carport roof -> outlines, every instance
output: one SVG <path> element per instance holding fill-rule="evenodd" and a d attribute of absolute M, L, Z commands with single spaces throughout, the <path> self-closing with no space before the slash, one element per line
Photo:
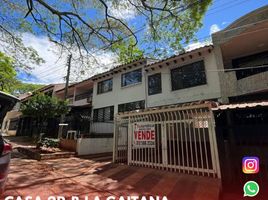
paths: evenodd
<path fill-rule="evenodd" d="M 262 102 L 258 102 L 244 103 L 230 104 L 224 105 L 220 105 L 212 108 L 212 110 L 220 110 L 237 109 L 249 108 L 260 107 L 264 107 L 268 106 L 268 101 L 264 101 Z"/>

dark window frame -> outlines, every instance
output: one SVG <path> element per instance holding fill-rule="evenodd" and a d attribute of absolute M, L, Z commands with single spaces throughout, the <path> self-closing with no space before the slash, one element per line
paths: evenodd
<path fill-rule="evenodd" d="M 97 94 L 101 94 L 106 93 L 112 91 L 113 87 L 113 78 L 109 78 L 111 79 L 108 79 L 98 82 L 97 87 Z M 106 91 L 104 91 L 104 83 L 106 82 L 110 81 L 111 81 L 110 85 L 108 85 L 108 90 Z"/>
<path fill-rule="evenodd" d="M 140 109 L 144 109 L 145 107 L 145 100 L 141 100 L 139 101 L 130 102 L 121 104 L 118 105 L 118 112 L 127 112 Z M 132 108 L 130 107 L 136 106 L 138 105 L 139 103 L 139 108 L 135 107 L 137 108 Z"/>
<path fill-rule="evenodd" d="M 178 90 L 190 88 L 208 84 L 207 83 L 207 80 L 205 66 L 204 60 L 199 60 L 201 61 L 198 61 L 181 66 L 174 68 L 170 70 L 171 78 L 171 87 L 172 91 L 176 91 Z M 192 68 L 195 67 L 197 68 L 196 69 L 194 69 L 188 70 L 191 68 Z M 194 76 L 198 75 L 199 76 L 198 79 Z M 180 81 L 180 84 L 178 84 L 178 81 Z M 202 64 L 200 65 L 198 67 L 198 64 Z M 201 68 L 201 72 L 200 69 L 197 69 L 198 68 Z M 196 70 L 196 72 L 193 71 Z"/>
<path fill-rule="evenodd" d="M 141 83 L 142 83 L 142 68 L 138 68 L 140 69 L 137 69 L 121 74 L 121 87 L 125 87 L 138 84 Z M 129 82 L 131 83 L 126 83 L 127 80 L 130 81 L 132 80 L 130 79 L 125 78 L 125 76 L 130 75 L 130 77 L 132 73 L 136 73 L 134 72 L 139 72 L 140 77 L 137 78 L 140 79 L 136 82 L 131 82 L 133 83 Z"/>
<path fill-rule="evenodd" d="M 148 95 L 153 95 L 162 93 L 162 74 L 160 73 L 154 73 L 156 74 L 149 75 L 148 78 Z M 157 89 L 152 91 L 152 89 L 150 89 L 150 86 L 152 86 L 150 82 L 150 79 L 153 80 L 151 79 L 157 76 L 160 76 L 160 79 L 158 84 L 159 84 Z M 155 87 L 154 85 L 153 87 Z"/>
<path fill-rule="evenodd" d="M 96 108 L 98 109 L 93 109 L 93 121 L 96 122 L 108 122 L 113 121 L 114 115 L 114 106 L 106 106 L 108 107 Z M 109 114 L 109 119 L 107 119 L 107 116 L 105 112 L 108 109 L 110 109 Z M 100 119 L 101 118 L 103 119 Z"/>
<path fill-rule="evenodd" d="M 259 67 L 253 68 L 256 66 L 266 66 L 268 63 L 268 51 L 264 51 L 254 54 L 252 54 L 245 56 L 233 59 L 232 60 L 232 67 L 234 68 L 236 75 L 237 80 L 243 79 L 244 78 L 268 71 L 268 67 L 264 67 L 258 68 Z"/>

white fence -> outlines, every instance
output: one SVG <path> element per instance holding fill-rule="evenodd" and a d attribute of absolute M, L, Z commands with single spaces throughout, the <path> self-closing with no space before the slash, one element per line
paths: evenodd
<path fill-rule="evenodd" d="M 185 106 L 156 109 L 150 109 L 143 112 L 132 112 L 124 114 L 119 114 L 116 118 L 114 132 L 114 154 L 113 156 L 114 162 L 126 163 L 130 165 L 142 166 L 175 171 L 183 173 L 192 174 L 203 176 L 210 176 L 220 178 L 220 171 L 216 138 L 214 128 L 214 119 L 209 104 L 200 104 L 202 105 Z"/>
<path fill-rule="evenodd" d="M 113 138 L 80 138 L 78 139 L 77 140 L 77 148 L 76 146 L 77 154 L 80 155 L 88 155 L 104 153 L 111 153 L 113 148 L 112 146 L 113 144 Z"/>

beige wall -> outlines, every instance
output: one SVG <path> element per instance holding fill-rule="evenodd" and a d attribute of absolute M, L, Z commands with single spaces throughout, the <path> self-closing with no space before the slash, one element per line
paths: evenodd
<path fill-rule="evenodd" d="M 2 132 L 8 135 L 16 135 L 16 130 L 9 130 L 10 120 L 15 118 L 19 118 L 22 114 L 22 113 L 16 110 L 14 110 L 7 112 L 7 113 L 3 121 L 1 129 Z"/>
<path fill-rule="evenodd" d="M 215 49 L 217 66 L 218 70 L 228 69 L 232 69 L 232 59 L 238 58 L 266 51 L 268 51 L 268 6 L 265 6 L 250 13 L 244 16 L 237 20 L 225 29 L 216 33 L 212 36 Z M 220 81 L 222 101 L 227 104 L 229 101 L 228 97 L 231 97 L 249 94 L 257 93 L 261 91 L 268 91 L 268 72 L 261 73 L 250 76 L 237 80 L 235 71 L 228 72 L 220 72 Z"/>

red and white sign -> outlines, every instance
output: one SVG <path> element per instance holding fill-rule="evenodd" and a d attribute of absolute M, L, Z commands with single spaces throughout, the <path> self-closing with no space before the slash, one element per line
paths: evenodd
<path fill-rule="evenodd" d="M 133 145 L 136 147 L 147 147 L 151 148 L 155 147 L 155 140 L 156 136 L 155 129 L 155 125 L 153 124 L 140 123 L 136 123 L 135 125 L 134 123 L 133 143 Z"/>

